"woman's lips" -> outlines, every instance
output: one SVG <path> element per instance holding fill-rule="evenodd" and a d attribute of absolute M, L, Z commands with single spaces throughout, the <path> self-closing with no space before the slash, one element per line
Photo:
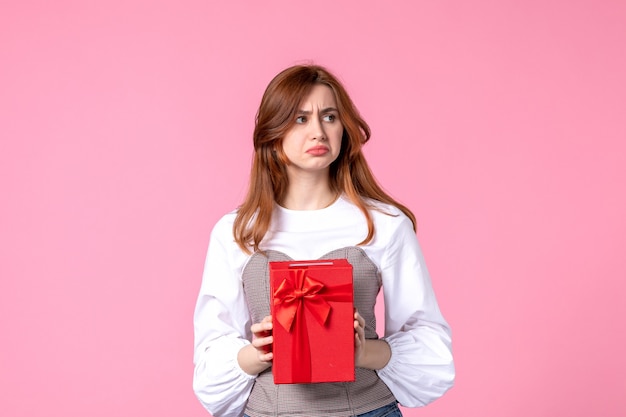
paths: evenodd
<path fill-rule="evenodd" d="M 311 148 L 306 151 L 306 153 L 316 156 L 320 156 L 325 154 L 329 152 L 329 149 L 325 146 L 316 146 L 312 148 Z"/>

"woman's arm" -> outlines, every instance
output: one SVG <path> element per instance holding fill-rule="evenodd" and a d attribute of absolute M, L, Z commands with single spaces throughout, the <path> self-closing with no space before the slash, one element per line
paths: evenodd
<path fill-rule="evenodd" d="M 203 277 L 194 315 L 194 328 L 195 336 L 193 389 L 196 395 L 205 408 L 216 417 L 242 415 L 256 376 L 243 371 L 238 361 L 238 353 L 249 345 L 252 337 L 250 330 L 250 319 L 243 292 L 239 270 L 244 261 L 232 239 L 232 223 L 227 215 L 217 223 L 212 233 L 206 260 Z"/>
<path fill-rule="evenodd" d="M 385 301 L 385 334 L 384 341 L 389 345 L 391 353 L 388 363 L 378 371 L 379 376 L 388 386 L 403 406 L 412 407 L 424 406 L 443 395 L 454 383 L 455 372 L 451 346 L 451 331 L 439 309 L 420 247 L 409 219 L 401 215 L 390 220 L 396 224 L 381 262 L 381 269 Z"/>

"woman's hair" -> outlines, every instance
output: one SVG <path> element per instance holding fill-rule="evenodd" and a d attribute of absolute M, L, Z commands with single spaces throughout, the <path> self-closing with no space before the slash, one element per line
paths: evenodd
<path fill-rule="evenodd" d="M 367 209 L 377 209 L 368 199 L 394 205 L 410 218 L 415 230 L 416 224 L 415 217 L 411 211 L 384 192 L 375 179 L 362 152 L 362 147 L 370 138 L 370 128 L 362 118 L 341 83 L 325 68 L 315 65 L 298 65 L 283 70 L 270 82 L 262 98 L 256 117 L 256 122 L 253 137 L 254 153 L 248 193 L 237 213 L 233 228 L 235 241 L 246 253 L 259 250 L 259 245 L 269 228 L 275 202 L 282 202 L 288 189 L 288 179 L 286 167 L 290 162 L 283 151 L 282 141 L 286 134 L 295 123 L 300 104 L 315 85 L 326 85 L 333 91 L 337 104 L 338 116 L 344 128 L 340 153 L 336 160 L 330 165 L 330 187 L 338 193 L 344 193 L 364 214 L 368 227 L 368 235 L 359 245 L 366 244 L 371 241 L 375 233 L 373 221 Z"/>

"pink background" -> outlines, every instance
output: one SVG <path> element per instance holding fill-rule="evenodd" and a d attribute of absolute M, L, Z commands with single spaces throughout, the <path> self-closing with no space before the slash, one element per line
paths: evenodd
<path fill-rule="evenodd" d="M 266 84 L 282 68 L 308 59 L 327 66 L 341 77 L 374 132 L 366 151 L 374 171 L 389 192 L 416 211 L 422 243 L 442 309 L 453 327 L 457 385 L 442 399 L 422 410 L 405 410 L 406 416 L 626 416 L 625 303 L 626 271 L 626 3 L 622 1 L 264 1 L 115 1 L 14 1 L 0 4 L 0 278 L 0 413 L 4 416 L 208 416 L 192 394 L 192 316 L 210 230 L 217 218 L 240 203 L 247 184 L 254 114 Z"/>

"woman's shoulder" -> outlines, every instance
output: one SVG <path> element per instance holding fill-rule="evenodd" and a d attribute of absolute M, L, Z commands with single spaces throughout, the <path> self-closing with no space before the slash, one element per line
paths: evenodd
<path fill-rule="evenodd" d="M 400 208 L 393 204 L 383 202 L 373 199 L 367 199 L 368 210 L 374 223 L 377 233 L 390 237 L 401 231 L 404 233 L 414 233 L 413 222 Z"/>
<path fill-rule="evenodd" d="M 235 209 L 223 215 L 217 221 L 214 225 L 211 234 L 213 238 L 216 238 L 221 240 L 225 239 L 229 240 L 233 239 L 233 226 L 237 215 L 238 209 Z"/>
<path fill-rule="evenodd" d="M 370 198 L 364 199 L 370 213 L 373 217 L 375 221 L 392 222 L 392 223 L 401 222 L 408 218 L 405 214 L 400 208 L 395 205 Z"/>
<path fill-rule="evenodd" d="M 215 223 L 211 232 L 210 245 L 217 245 L 223 248 L 228 255 L 234 257 L 230 260 L 237 264 L 243 264 L 249 256 L 249 254 L 243 251 L 237 243 L 235 239 L 233 226 L 238 213 L 238 209 L 236 209 L 223 215 Z"/>
<path fill-rule="evenodd" d="M 397 206 L 377 200 L 370 198 L 364 198 L 364 200 L 370 209 L 374 211 L 395 215 L 401 214 L 402 212 Z"/>

